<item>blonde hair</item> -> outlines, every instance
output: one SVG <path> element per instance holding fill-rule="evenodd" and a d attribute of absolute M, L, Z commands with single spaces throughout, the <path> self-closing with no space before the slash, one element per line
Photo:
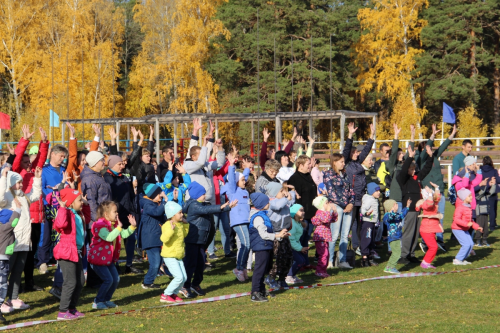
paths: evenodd
<path fill-rule="evenodd" d="M 301 166 L 306 164 L 310 159 L 308 156 L 304 155 L 300 155 L 296 160 L 296 165 L 297 169 Z"/>
<path fill-rule="evenodd" d="M 145 147 L 142 151 L 142 156 L 149 155 L 151 155 L 150 151 L 146 148 Z"/>

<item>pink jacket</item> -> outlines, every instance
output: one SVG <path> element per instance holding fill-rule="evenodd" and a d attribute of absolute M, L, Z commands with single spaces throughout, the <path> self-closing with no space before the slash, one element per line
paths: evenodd
<path fill-rule="evenodd" d="M 474 210 L 476 207 L 476 203 L 475 192 L 474 188 L 480 184 L 483 178 L 482 174 L 476 174 L 475 180 L 471 181 L 470 181 L 469 177 L 463 176 L 465 177 L 460 177 L 457 175 L 454 176 L 452 180 L 452 185 L 455 185 L 455 187 L 457 194 L 460 189 L 465 188 L 471 191 L 472 195 L 471 209 Z M 461 200 L 457 197 L 456 207 L 460 204 L 461 204 Z"/>
<path fill-rule="evenodd" d="M 330 224 L 337 221 L 338 215 L 335 209 L 332 213 L 325 211 L 321 210 L 317 210 L 316 215 L 311 219 L 312 225 L 316 226 L 315 230 L 313 234 L 313 241 L 318 242 L 331 242 L 332 238 Z"/>
<path fill-rule="evenodd" d="M 91 230 L 93 237 L 90 246 L 88 254 L 88 262 L 94 265 L 103 266 L 108 266 L 112 263 L 117 262 L 119 258 L 121 247 L 121 236 L 118 236 L 114 242 L 109 242 L 100 238 L 99 234 L 100 230 L 105 227 L 110 233 L 113 229 L 110 222 L 103 218 L 101 218 L 92 224 Z"/>
<path fill-rule="evenodd" d="M 76 244 L 76 232 L 75 215 L 70 209 L 59 207 L 56 217 L 53 224 L 53 229 L 60 233 L 60 240 L 53 250 L 53 255 L 56 260 L 68 260 L 73 262 L 77 262 L 79 261 L 77 245 Z M 82 218 L 84 225 L 84 230 L 86 229 L 84 216 L 89 214 L 84 212 L 85 210 L 89 211 L 90 209 L 88 205 L 83 205 L 82 212 Z M 84 245 L 83 250 L 86 249 Z"/>
<path fill-rule="evenodd" d="M 453 218 L 452 229 L 459 230 L 468 231 L 470 228 L 467 223 L 473 222 L 472 227 L 476 231 L 480 226 L 472 220 L 472 211 L 471 207 L 465 206 L 463 203 L 459 203 L 457 199 L 456 207 Z"/>
<path fill-rule="evenodd" d="M 323 183 L 323 171 L 322 173 L 316 165 L 315 167 L 311 169 L 311 178 L 312 176 L 314 183 L 317 185 L 315 186 L 319 186 L 320 183 Z"/>
<path fill-rule="evenodd" d="M 438 194 L 438 198 L 434 200 L 434 197 L 429 197 L 428 200 L 423 201 L 421 204 L 416 206 L 417 211 L 423 210 L 423 215 L 427 215 L 430 216 L 438 214 L 438 206 L 441 196 L 442 195 Z M 442 232 L 440 224 L 440 220 L 436 218 L 431 218 L 423 217 L 420 228 L 420 233 L 438 233 Z"/>

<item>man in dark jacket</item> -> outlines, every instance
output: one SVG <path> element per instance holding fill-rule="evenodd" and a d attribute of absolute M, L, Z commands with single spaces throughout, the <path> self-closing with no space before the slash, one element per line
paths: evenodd
<path fill-rule="evenodd" d="M 359 248 L 359 235 L 361 231 L 361 223 L 359 220 L 359 213 L 361 206 L 361 200 L 366 191 L 366 187 L 365 170 L 361 164 L 369 154 L 374 142 L 375 128 L 373 124 L 370 125 L 370 129 L 371 133 L 366 145 L 358 145 L 355 150 L 352 149 L 353 141 L 353 135 L 357 129 L 354 127 L 354 123 L 350 123 L 348 126 L 349 133 L 343 153 L 344 159 L 346 164 L 345 169 L 347 176 L 353 187 L 355 194 L 355 203 L 353 209 L 353 220 L 351 228 L 352 232 L 352 243 L 354 248 Z"/>
<path fill-rule="evenodd" d="M 158 182 L 162 183 L 163 182 L 165 177 L 169 170 L 169 163 L 174 163 L 174 152 L 172 147 L 170 146 L 167 146 L 163 147 L 162 152 L 163 157 L 162 161 L 158 164 L 157 171 Z M 173 175 L 173 179 L 175 179 L 177 175 L 178 171 L 175 167 L 175 164 L 172 171 Z"/>
<path fill-rule="evenodd" d="M 205 266 L 205 252 L 215 232 L 213 218 L 213 214 L 228 211 L 236 205 L 237 201 L 230 203 L 228 201 L 222 205 L 211 205 L 205 201 L 205 197 L 206 191 L 204 187 L 195 181 L 189 185 L 188 190 L 190 199 L 183 206 L 183 213 L 187 215 L 187 220 L 190 225 L 188 235 L 184 238 L 185 246 L 185 256 L 183 260 L 185 267 L 187 279 L 183 287 L 180 291 L 186 298 L 192 298 L 198 295 L 204 297 L 205 293 L 200 285 L 203 280 L 203 273 Z"/>
<path fill-rule="evenodd" d="M 500 184 L 500 178 L 498 172 L 494 167 L 493 162 L 490 156 L 485 156 L 483 159 L 483 164 L 480 168 L 483 176 L 483 180 L 486 179 L 491 180 L 491 178 L 495 178 L 497 184 Z M 489 217 L 489 226 L 490 232 L 494 230 L 496 226 L 496 209 L 498 198 L 497 191 L 489 197 L 488 213 Z"/>
<path fill-rule="evenodd" d="M 133 127 L 130 128 L 133 133 L 134 140 L 133 145 L 134 151 L 137 149 L 138 158 L 130 166 L 131 174 L 136 177 L 137 181 L 138 194 L 143 191 L 143 185 L 147 183 L 156 183 L 154 167 L 151 164 L 151 156 L 154 151 L 154 140 L 153 142 L 154 131 L 152 127 L 150 127 L 150 137 L 148 143 L 147 149 L 142 149 L 142 144 L 144 137 L 141 131 L 138 131 Z M 137 144 L 137 134 L 140 138 L 140 142 Z"/>
<path fill-rule="evenodd" d="M 129 226 L 128 217 L 130 215 L 136 216 L 136 208 L 134 202 L 135 195 L 132 183 L 122 172 L 125 170 L 125 165 L 121 157 L 117 155 L 111 155 L 108 160 L 108 169 L 104 175 L 104 179 L 111 187 L 112 198 L 118 207 L 118 216 L 125 230 Z M 125 239 L 126 263 L 125 273 L 133 273 L 135 274 L 144 273 L 143 271 L 132 266 L 133 261 L 136 237 L 136 233 L 135 232 Z"/>
<path fill-rule="evenodd" d="M 405 208 L 408 206 L 408 200 L 412 200 L 408 212 L 405 218 L 404 223 L 403 233 L 401 241 L 402 246 L 401 253 L 401 259 L 397 262 L 401 264 L 416 263 L 420 263 L 420 261 L 415 257 L 414 252 L 419 236 L 420 221 L 418 217 L 419 213 L 415 208 L 417 201 L 421 199 L 421 182 L 429 173 L 432 167 L 433 159 L 427 159 L 426 163 L 416 177 L 414 177 L 416 166 L 414 162 L 415 150 L 408 146 L 408 157 L 403 164 L 402 169 L 397 178 L 397 180 L 401 187 L 403 197 L 402 202 Z M 432 154 L 432 150 L 430 146 L 426 146 L 426 150 L 430 157 Z"/>

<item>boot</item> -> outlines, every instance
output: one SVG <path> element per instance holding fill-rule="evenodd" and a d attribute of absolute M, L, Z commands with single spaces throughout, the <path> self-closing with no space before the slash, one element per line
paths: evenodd
<path fill-rule="evenodd" d="M 361 263 L 361 267 L 370 267 L 370 265 L 368 259 L 369 258 L 362 258 Z"/>
<path fill-rule="evenodd" d="M 376 262 L 375 262 L 373 257 L 371 255 L 368 260 L 368 266 L 377 266 L 380 265 Z"/>

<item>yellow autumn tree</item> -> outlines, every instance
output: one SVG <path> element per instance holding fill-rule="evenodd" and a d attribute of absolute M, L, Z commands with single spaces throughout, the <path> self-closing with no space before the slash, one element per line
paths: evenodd
<path fill-rule="evenodd" d="M 462 138 L 479 137 L 486 137 L 488 132 L 488 124 L 483 124 L 483 120 L 479 117 L 476 109 L 472 105 L 459 112 L 457 116 L 458 124 L 457 129 L 458 135 L 456 136 Z M 480 140 L 480 144 L 483 145 L 486 140 Z M 473 146 L 477 143 L 473 142 Z"/>

